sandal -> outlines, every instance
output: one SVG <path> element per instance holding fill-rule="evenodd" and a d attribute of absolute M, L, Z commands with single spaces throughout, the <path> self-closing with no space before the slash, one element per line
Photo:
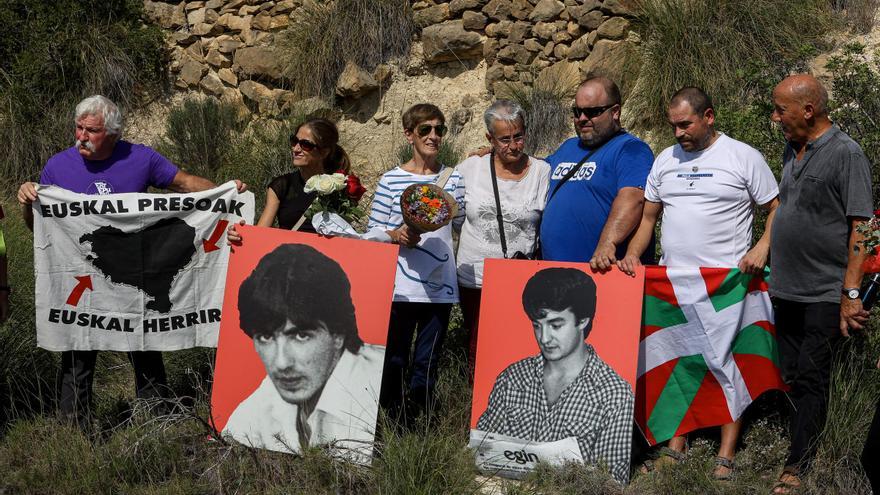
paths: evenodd
<path fill-rule="evenodd" d="M 797 475 L 790 472 L 784 471 L 780 476 L 778 480 L 774 485 L 771 491 L 771 494 L 776 495 L 785 495 L 798 493 L 802 484 L 800 479 Z"/>
<path fill-rule="evenodd" d="M 719 456 L 715 456 L 714 461 L 715 467 L 712 474 L 714 479 L 720 481 L 728 481 L 732 479 L 736 468 L 734 460 Z M 718 473 L 718 468 L 723 468 L 727 469 L 727 472 L 723 474 Z"/>
<path fill-rule="evenodd" d="M 659 456 L 655 459 L 649 459 L 644 462 L 640 468 L 641 474 L 646 474 L 658 469 L 672 465 L 682 463 L 686 458 L 686 454 L 669 448 L 664 446 L 659 449 Z"/>

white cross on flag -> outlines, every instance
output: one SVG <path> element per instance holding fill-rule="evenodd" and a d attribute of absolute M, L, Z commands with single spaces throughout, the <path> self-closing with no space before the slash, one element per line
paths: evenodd
<path fill-rule="evenodd" d="M 735 421 L 752 401 L 769 389 L 785 389 L 779 373 L 774 321 L 765 274 L 753 277 L 736 269 L 718 268 L 677 268 L 657 266 L 647 268 L 637 388 L 636 420 L 651 445 L 700 428 L 725 424 Z"/>

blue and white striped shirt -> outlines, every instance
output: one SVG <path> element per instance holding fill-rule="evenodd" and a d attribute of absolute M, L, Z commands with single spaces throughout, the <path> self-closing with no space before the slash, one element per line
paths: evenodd
<path fill-rule="evenodd" d="M 420 243 L 412 248 L 400 247 L 394 294 L 394 301 L 446 303 L 458 303 L 458 293 L 456 267 L 452 244 L 452 226 L 448 225 L 436 231 L 423 234 Z M 380 179 L 372 203 L 368 225 L 370 229 L 393 230 L 403 225 L 403 219 L 400 203 L 400 197 L 405 188 L 413 184 L 435 183 L 440 174 L 424 175 L 414 174 L 397 167 L 385 173 Z M 443 188 L 455 198 L 459 205 L 459 210 L 453 222 L 458 229 L 464 219 L 464 182 L 462 176 L 455 170 Z"/>

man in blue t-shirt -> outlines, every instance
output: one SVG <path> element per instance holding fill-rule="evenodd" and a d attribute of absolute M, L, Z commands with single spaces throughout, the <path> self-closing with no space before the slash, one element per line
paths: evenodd
<path fill-rule="evenodd" d="M 541 225 L 540 237 L 543 259 L 555 261 L 589 262 L 594 269 L 606 270 L 625 254 L 627 240 L 638 224 L 641 217 L 644 200 L 644 187 L 653 162 L 653 154 L 647 144 L 623 130 L 620 123 L 621 103 L 620 91 L 614 82 L 604 77 L 596 77 L 584 81 L 577 90 L 573 109 L 575 129 L 578 135 L 565 141 L 547 160 L 552 168 L 550 190 Z M 561 181 L 589 152 L 589 157 L 567 181 Z M 650 247 L 646 251 L 648 259 L 642 262 L 652 262 L 654 250 Z"/>

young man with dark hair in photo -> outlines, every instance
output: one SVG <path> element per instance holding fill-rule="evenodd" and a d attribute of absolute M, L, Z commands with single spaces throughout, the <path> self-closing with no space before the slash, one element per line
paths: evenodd
<path fill-rule="evenodd" d="M 364 343 L 358 334 L 350 282 L 339 264 L 310 246 L 299 244 L 284 244 L 263 257 L 239 289 L 238 302 L 241 329 L 253 340 L 254 348 L 266 368 L 266 377 L 255 391 L 238 405 L 222 433 L 250 446 L 285 452 L 297 452 L 310 445 L 327 444 L 363 452 L 373 442 L 385 347 Z"/>
<path fill-rule="evenodd" d="M 597 355 L 592 346 L 584 341 L 591 331 L 596 309 L 596 284 L 589 275 L 575 268 L 548 268 L 538 272 L 526 283 L 522 297 L 523 309 L 531 321 L 540 354 L 517 361 L 498 375 L 489 398 L 489 405 L 478 421 L 477 429 L 534 442 L 551 442 L 571 437 L 576 437 L 584 461 L 588 464 L 607 466 L 614 478 L 623 483 L 628 482 L 634 402 L 632 387 Z"/>

